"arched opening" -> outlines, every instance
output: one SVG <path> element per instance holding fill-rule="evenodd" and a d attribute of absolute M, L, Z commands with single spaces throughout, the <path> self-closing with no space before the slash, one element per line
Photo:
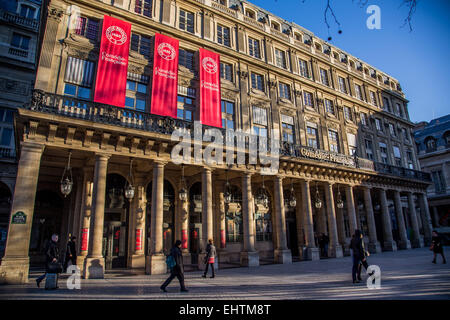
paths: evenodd
<path fill-rule="evenodd" d="M 30 239 L 29 255 L 30 257 L 30 266 L 37 266 L 42 267 L 45 261 L 45 249 L 48 242 L 50 241 L 52 234 L 56 233 L 61 237 L 60 233 L 62 221 L 64 202 L 58 193 L 50 190 L 41 190 L 36 192 L 35 207 L 33 216 L 32 229 Z"/>
<path fill-rule="evenodd" d="M 226 244 L 241 243 L 243 239 L 243 232 L 242 209 L 242 194 L 239 188 L 231 184 L 229 192 L 231 193 L 231 199 L 230 203 L 226 204 L 225 207 L 226 231 Z"/>
<path fill-rule="evenodd" d="M 200 249 L 200 242 L 202 234 L 202 195 L 202 188 L 201 182 L 195 182 L 189 190 L 189 198 L 190 202 L 189 211 L 189 231 L 190 237 L 189 246 L 189 250 L 191 254 L 191 263 L 195 265 L 198 263 L 198 256 Z"/>
<path fill-rule="evenodd" d="M 4 183 L 0 182 L 0 260 L 4 256 L 6 244 L 7 235 L 8 231 L 9 220 L 11 207 L 12 197 L 11 193 L 8 187 Z"/>
<path fill-rule="evenodd" d="M 105 258 L 105 269 L 109 270 L 115 268 L 126 268 L 127 264 L 128 246 L 128 234 L 129 212 L 129 202 L 124 195 L 124 189 L 126 185 L 126 179 L 118 174 L 107 174 L 104 223 L 103 238 L 103 255 Z"/>

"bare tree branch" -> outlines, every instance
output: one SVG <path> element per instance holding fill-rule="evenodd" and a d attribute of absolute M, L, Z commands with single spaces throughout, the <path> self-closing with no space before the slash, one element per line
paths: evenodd
<path fill-rule="evenodd" d="M 407 5 L 408 8 L 409 6 L 409 11 L 407 16 L 404 20 L 404 24 L 401 26 L 404 27 L 407 23 L 408 25 L 411 33 L 412 31 L 412 24 L 411 26 L 412 17 L 414 14 L 416 10 L 417 6 L 417 0 L 403 0 L 402 4 L 399 6 Z"/>

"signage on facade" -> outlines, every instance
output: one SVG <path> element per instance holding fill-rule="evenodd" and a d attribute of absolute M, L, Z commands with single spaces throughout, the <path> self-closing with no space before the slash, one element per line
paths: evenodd
<path fill-rule="evenodd" d="M 177 100 L 178 78 L 178 69 L 179 41 L 170 37 L 156 33 L 154 37 L 153 77 L 152 86 L 151 113 L 163 116 L 169 116 L 173 118 L 177 118 Z"/>
<path fill-rule="evenodd" d="M 87 251 L 88 249 L 88 240 L 89 230 L 88 228 L 84 228 L 82 229 L 81 238 L 81 251 Z"/>
<path fill-rule="evenodd" d="M 27 217 L 25 213 L 21 211 L 17 211 L 12 217 L 12 219 L 11 223 L 14 224 L 26 224 L 26 219 Z"/>
<path fill-rule="evenodd" d="M 221 105 L 220 80 L 220 58 L 219 54 L 201 48 L 199 49 L 200 87 L 200 120 L 202 124 L 215 127 L 222 128 Z"/>
<path fill-rule="evenodd" d="M 125 103 L 126 86 L 127 78 L 128 63 L 130 42 L 131 24 L 127 22 L 105 15 L 103 21 L 101 41 L 94 98 L 95 102 L 124 107 Z"/>
<path fill-rule="evenodd" d="M 355 167 L 355 163 L 354 158 L 343 155 L 336 154 L 325 152 L 321 150 L 312 150 L 307 148 L 301 147 L 300 150 L 300 154 L 304 157 L 322 161 L 326 161 L 341 164 L 346 166 Z"/>
<path fill-rule="evenodd" d="M 142 249 L 142 229 L 138 229 L 140 228 L 136 229 L 136 243 L 135 250 L 137 251 L 141 251 Z"/>

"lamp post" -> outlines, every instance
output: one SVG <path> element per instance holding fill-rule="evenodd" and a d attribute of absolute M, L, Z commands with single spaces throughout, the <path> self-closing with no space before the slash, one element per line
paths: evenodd
<path fill-rule="evenodd" d="M 125 193 L 125 197 L 130 201 L 134 198 L 135 191 L 132 173 L 132 165 L 133 159 L 130 160 L 129 173 L 129 180 L 127 183 L 127 185 L 124 192 Z"/>
<path fill-rule="evenodd" d="M 67 166 L 64 169 L 63 174 L 61 179 L 60 188 L 61 192 L 64 196 L 65 197 L 71 193 L 73 185 L 72 172 L 70 165 L 71 155 L 71 151 L 69 151 L 69 154 Z"/>
<path fill-rule="evenodd" d="M 316 191 L 315 202 L 315 206 L 318 210 L 319 209 L 322 207 L 322 201 L 319 196 L 319 190 L 318 192 L 317 181 L 316 183 Z"/>
<path fill-rule="evenodd" d="M 179 199 L 182 201 L 186 201 L 187 199 L 187 191 L 185 186 L 184 171 L 184 166 L 182 163 L 182 169 L 181 184 L 181 188 L 179 192 Z"/>

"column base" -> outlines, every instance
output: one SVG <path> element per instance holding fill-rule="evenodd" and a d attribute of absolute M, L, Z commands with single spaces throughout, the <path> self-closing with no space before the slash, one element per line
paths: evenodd
<path fill-rule="evenodd" d="M 301 251 L 301 259 L 304 260 L 312 260 L 310 261 L 320 260 L 320 253 L 319 248 L 307 247 L 303 247 Z"/>
<path fill-rule="evenodd" d="M 411 244 L 413 248 L 420 248 L 424 247 L 424 242 L 422 238 L 418 238 L 420 239 L 415 239 L 411 241 Z"/>
<path fill-rule="evenodd" d="M 383 245 L 383 251 L 397 251 L 397 245 L 395 241 L 385 241 Z"/>
<path fill-rule="evenodd" d="M 103 256 L 99 257 L 86 257 L 84 265 L 83 274 L 85 279 L 103 279 L 104 277 L 105 265 L 105 260 Z"/>
<path fill-rule="evenodd" d="M 131 268 L 145 268 L 145 256 L 142 252 L 142 254 L 136 254 L 131 256 L 129 266 Z"/>
<path fill-rule="evenodd" d="M 240 257 L 240 262 L 241 266 L 254 267 L 256 267 L 260 265 L 259 262 L 259 253 L 256 251 L 252 252 L 241 252 Z"/>
<path fill-rule="evenodd" d="M 154 254 L 156 255 L 151 255 L 146 257 L 145 262 L 145 273 L 150 275 L 155 274 L 163 274 L 167 273 L 166 256 L 163 254 Z"/>
<path fill-rule="evenodd" d="M 77 259 L 76 262 L 77 266 L 79 269 L 81 274 L 83 274 L 84 270 L 85 261 L 86 257 L 86 255 L 80 255 L 76 257 L 78 258 Z"/>
<path fill-rule="evenodd" d="M 291 264 L 292 262 L 292 254 L 290 250 L 281 250 L 275 249 L 274 252 L 274 257 L 275 263 L 284 264 Z"/>
<path fill-rule="evenodd" d="M 333 258 L 342 258 L 344 257 L 343 252 L 342 246 L 340 245 L 336 245 L 335 247 L 331 246 L 329 246 L 328 251 L 328 257 Z"/>
<path fill-rule="evenodd" d="M 9 258 L 5 257 L 1 262 L 0 269 L 0 284 L 24 284 L 28 283 L 29 269 L 29 257 L 17 258 Z"/>
<path fill-rule="evenodd" d="M 409 240 L 400 240 L 399 243 L 399 247 L 398 245 L 399 249 L 401 249 L 406 250 L 411 249 L 411 244 Z"/>
<path fill-rule="evenodd" d="M 370 242 L 369 241 L 368 250 L 369 248 L 369 253 L 374 254 L 383 252 L 380 244 L 379 241 L 374 242 L 376 243 Z"/>

